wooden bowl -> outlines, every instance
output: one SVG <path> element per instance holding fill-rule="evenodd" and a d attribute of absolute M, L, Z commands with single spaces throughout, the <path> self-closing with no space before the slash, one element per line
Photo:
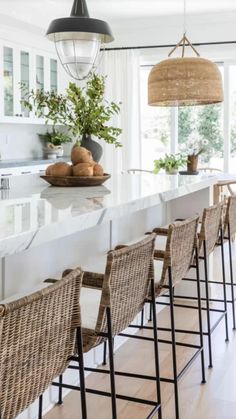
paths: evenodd
<path fill-rule="evenodd" d="M 82 186 L 80 187 L 93 186 L 97 186 L 101 185 L 111 177 L 111 175 L 106 173 L 102 176 L 64 176 L 60 177 L 50 176 L 45 175 L 41 176 L 39 176 L 53 186 L 66 187 L 75 187 Z"/>

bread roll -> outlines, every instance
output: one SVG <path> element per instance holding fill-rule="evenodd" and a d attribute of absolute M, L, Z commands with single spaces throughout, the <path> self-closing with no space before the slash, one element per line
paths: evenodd
<path fill-rule="evenodd" d="M 47 167 L 46 170 L 45 174 L 48 176 L 51 176 L 51 171 L 53 170 L 51 170 L 53 165 L 51 165 Z"/>
<path fill-rule="evenodd" d="M 93 165 L 89 163 L 80 163 L 78 164 L 73 166 L 73 176 L 93 176 Z"/>
<path fill-rule="evenodd" d="M 50 173 L 50 176 L 60 177 L 67 176 L 71 176 L 72 174 L 72 166 L 67 163 L 63 162 L 58 162 L 48 167 L 46 174 Z"/>
<path fill-rule="evenodd" d="M 100 164 L 96 163 L 95 163 L 93 167 L 93 175 L 96 176 L 102 176 L 104 175 L 104 171 L 102 166 Z"/>
<path fill-rule="evenodd" d="M 88 150 L 86 148 L 75 145 L 72 149 L 71 154 L 71 160 L 74 166 L 80 163 L 92 163 L 93 159 L 92 158 L 92 153 Z"/>

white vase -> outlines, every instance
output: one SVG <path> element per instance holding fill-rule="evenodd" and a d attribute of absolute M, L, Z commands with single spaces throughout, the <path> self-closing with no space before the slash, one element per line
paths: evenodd
<path fill-rule="evenodd" d="M 43 148 L 45 158 L 49 159 L 53 159 L 58 157 L 62 157 L 64 153 L 64 151 L 63 146 L 52 146 L 51 143 L 48 143 L 44 149 Z"/>
<path fill-rule="evenodd" d="M 61 146 L 55 146 L 55 149 L 57 153 L 57 157 L 63 157 L 64 153 L 64 151 L 63 146 L 59 145 Z"/>

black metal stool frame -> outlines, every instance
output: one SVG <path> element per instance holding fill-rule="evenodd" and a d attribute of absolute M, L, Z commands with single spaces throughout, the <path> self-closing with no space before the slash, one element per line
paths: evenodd
<path fill-rule="evenodd" d="M 209 368 L 213 368 L 212 355 L 212 348 L 211 335 L 223 318 L 225 319 L 225 338 L 226 342 L 229 340 L 228 331 L 227 301 L 225 273 L 224 254 L 223 231 L 221 226 L 220 231 L 221 260 L 222 264 L 222 274 L 223 282 L 209 281 L 208 276 L 208 264 L 206 250 L 206 242 L 207 241 L 203 240 L 203 249 L 204 255 L 198 259 L 203 260 L 204 264 L 204 280 L 200 280 L 200 283 L 204 283 L 205 287 L 206 297 L 204 298 L 201 297 L 201 300 L 206 302 L 206 307 L 201 308 L 207 312 L 207 331 L 202 333 L 208 337 L 209 366 Z M 217 302 L 223 302 L 224 309 L 210 308 L 210 301 L 214 301 L 209 298 L 209 283 L 216 283 L 223 287 L 223 300 L 219 299 L 213 299 Z M 211 321 L 210 313 L 213 312 L 221 313 L 220 316 L 212 326 Z M 189 296 L 175 295 L 175 298 L 191 300 L 196 300 L 198 297 Z M 175 303 L 175 306 L 178 307 L 194 309 L 195 307 L 191 305 L 186 305 L 179 303 Z M 191 333 L 187 330 L 177 329 L 176 332 L 183 333 Z M 194 282 L 197 279 L 191 278 L 183 278 L 184 281 L 190 281 Z M 198 332 L 190 332 L 193 333 L 198 334 Z M 195 264 L 190 267 L 195 267 Z"/>
<path fill-rule="evenodd" d="M 162 304 L 170 306 L 170 310 L 171 328 L 156 327 L 158 331 L 164 331 L 171 332 L 171 340 L 162 339 L 158 338 L 158 342 L 172 345 L 173 367 L 173 379 L 162 377 L 161 376 L 159 381 L 174 384 L 175 392 L 175 405 L 176 419 L 180 419 L 179 410 L 179 405 L 178 382 L 179 380 L 193 363 L 197 356 L 201 353 L 202 380 L 202 384 L 206 383 L 205 374 L 204 348 L 203 341 L 202 313 L 201 310 L 201 298 L 200 281 L 198 257 L 198 248 L 195 249 L 196 267 L 195 265 L 196 271 L 197 293 L 198 307 L 193 307 L 198 309 L 199 332 L 188 332 L 193 334 L 197 333 L 200 337 L 200 345 L 190 344 L 176 341 L 175 334 L 179 330 L 175 328 L 174 308 L 175 306 L 174 299 L 174 289 L 172 283 L 172 271 L 170 266 L 168 269 L 168 274 L 169 284 L 165 288 L 170 291 L 168 296 L 170 300 L 169 304 L 155 301 L 155 304 Z M 177 367 L 176 346 L 181 346 L 196 349 L 195 353 L 178 374 Z M 121 336 L 143 340 L 153 340 L 153 338 L 149 337 L 134 335 L 126 333 L 120 333 Z M 130 325 L 129 327 L 138 329 L 142 328 L 145 330 L 152 330 L 155 326 L 153 322 L 153 326 Z M 104 359 L 106 362 L 106 355 L 105 353 L 106 349 L 104 346 Z"/>
<path fill-rule="evenodd" d="M 87 414 L 86 395 L 85 386 L 84 367 L 83 350 L 82 352 L 83 345 L 83 341 L 81 327 L 76 328 L 76 342 L 78 350 L 78 356 L 74 360 L 78 362 L 79 367 L 80 387 L 81 405 L 82 419 L 87 419 Z M 59 399 L 58 404 L 62 404 L 62 386 L 63 388 L 62 379 L 62 375 L 60 375 L 59 378 L 59 383 L 53 382 L 52 385 L 57 386 L 59 386 Z M 43 405 L 43 395 L 41 395 L 39 399 L 38 419 L 42 419 Z M 53 281 L 52 279 L 51 282 Z"/>
<path fill-rule="evenodd" d="M 154 342 L 155 373 L 155 376 L 151 376 L 126 372 L 116 371 L 114 367 L 114 338 L 112 334 L 112 315 L 111 310 L 108 306 L 106 309 L 107 325 L 107 333 L 100 333 L 97 335 L 104 338 L 108 341 L 109 355 L 109 364 L 110 368 L 109 370 L 97 368 L 84 367 L 84 371 L 87 371 L 105 374 L 109 374 L 110 378 L 111 392 L 107 392 L 88 388 L 84 391 L 88 393 L 104 396 L 111 397 L 112 411 L 112 419 L 117 419 L 117 414 L 116 399 L 120 399 L 132 402 L 153 406 L 152 410 L 146 419 L 152 419 L 158 412 L 158 418 L 162 419 L 161 400 L 160 375 L 159 366 L 159 362 L 157 328 L 155 300 L 154 279 L 151 279 L 151 301 L 153 320 L 153 337 L 144 339 Z M 139 398 L 118 394 L 116 393 L 115 384 L 115 375 L 133 378 L 156 381 L 156 401 L 147 400 Z M 60 394 L 62 388 L 65 388 L 73 390 L 80 390 L 82 386 L 75 386 L 63 383 L 61 376 L 59 382 L 53 382 L 53 385 L 59 387 L 59 405 L 62 401 Z M 72 356 L 70 360 L 73 361 L 78 361 L 78 356 Z M 69 368 L 74 369 L 78 369 L 78 367 L 74 365 L 69 365 Z M 119 336 L 126 336 L 126 334 L 120 333 Z M 134 338 L 139 338 L 139 336 L 131 336 Z M 86 415 L 82 417 L 86 419 Z"/>
<path fill-rule="evenodd" d="M 236 330 L 236 321 L 235 306 L 236 296 L 235 298 L 234 288 L 236 285 L 236 283 L 234 283 L 233 266 L 232 259 L 232 255 L 231 234 L 230 225 L 228 222 L 227 226 L 228 236 L 224 236 L 223 239 L 228 242 L 229 257 L 230 277 L 230 282 L 225 281 L 225 283 L 226 287 L 230 287 L 231 291 L 231 298 L 226 300 L 228 304 L 229 302 L 232 306 L 232 314 L 233 326 L 233 330 Z M 211 302 L 217 302 L 224 303 L 224 299 L 214 298 L 209 298 L 210 303 Z M 208 283 L 211 284 L 222 285 L 218 281 L 210 280 L 209 279 Z M 201 282 L 206 282 L 203 280 L 201 280 Z M 204 300 L 204 298 L 201 299 Z"/>

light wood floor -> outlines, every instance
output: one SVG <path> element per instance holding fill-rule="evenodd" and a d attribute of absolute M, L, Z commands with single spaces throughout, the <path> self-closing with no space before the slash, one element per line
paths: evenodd
<path fill-rule="evenodd" d="M 224 322 L 217 328 L 213 335 L 213 369 L 209 370 L 208 365 L 207 346 L 205 351 L 207 384 L 201 385 L 201 379 L 200 356 L 179 382 L 179 390 L 181 419 L 236 419 L 236 331 L 232 332 L 232 323 L 230 314 L 229 318 L 230 342 L 225 344 Z M 153 350 L 152 343 L 131 339 L 119 349 L 115 356 L 116 369 L 147 374 L 153 374 Z M 117 377 L 117 392 L 144 398 L 151 399 L 155 397 L 155 392 L 154 384 L 150 382 Z M 44 419 L 70 419 L 81 418 L 79 392 L 71 392 L 65 399 L 63 406 L 57 406 L 46 415 Z M 99 396 L 87 395 L 88 419 L 111 419 L 110 399 Z M 118 419 L 144 419 L 150 411 L 149 407 L 122 401 L 118 401 Z M 173 385 L 162 383 L 162 395 L 163 419 L 174 419 Z M 176 327 L 195 328 L 197 321 L 196 313 L 189 310 L 178 308 L 176 312 Z M 161 344 L 160 353 L 161 375 L 170 377 L 172 369 L 170 346 Z M 98 374 L 91 374 L 86 380 L 86 386 L 109 391 L 109 377 Z M 178 347 L 179 368 L 188 360 L 192 353 L 189 349 Z M 158 316 L 158 322 L 160 326 L 169 325 L 168 309 L 164 309 Z M 214 267 L 216 276 L 220 272 L 219 261 L 219 253 L 217 250 L 214 261 Z M 186 335 L 180 335 L 178 340 L 193 342 L 193 339 Z M 160 336 L 168 336 L 166 333 Z M 234 248 L 234 258 L 236 253 Z"/>

